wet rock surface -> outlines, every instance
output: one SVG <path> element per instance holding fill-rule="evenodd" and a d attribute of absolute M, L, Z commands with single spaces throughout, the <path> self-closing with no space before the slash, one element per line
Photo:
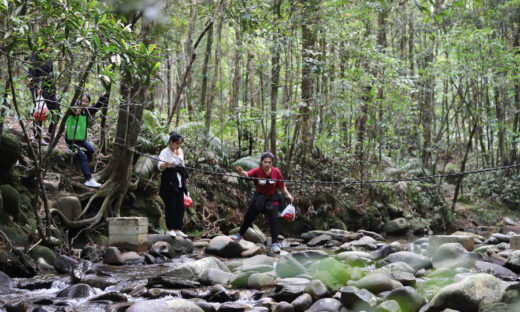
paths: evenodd
<path fill-rule="evenodd" d="M 55 260 L 56 273 L 40 273 L 32 278 L 12 278 L 0 271 L 0 307 L 10 311 L 246 311 L 420 311 L 513 311 L 520 303 L 520 287 L 518 275 L 520 264 L 518 251 L 509 249 L 506 236 L 489 235 L 499 243 L 485 246 L 475 240 L 475 251 L 468 251 L 460 242 L 466 239 L 445 237 L 435 240 L 435 252 L 428 248 L 429 239 L 425 237 L 408 243 L 398 242 L 387 242 L 377 233 L 366 231 L 350 232 L 342 230 L 313 231 L 302 234 L 302 239 L 281 240 L 282 254 L 273 254 L 259 242 L 233 241 L 226 235 L 194 242 L 188 239 L 174 238 L 167 235 L 156 235 L 149 239 L 149 250 L 143 254 L 122 252 L 113 247 L 105 248 L 103 261 L 91 262 L 91 255 L 84 254 L 84 259 L 62 255 Z M 244 253 L 253 250 L 259 250 L 263 253 L 244 258 Z M 263 236 L 256 231 L 250 234 L 256 241 L 261 241 Z M 50 254 L 45 248 L 41 254 Z"/>

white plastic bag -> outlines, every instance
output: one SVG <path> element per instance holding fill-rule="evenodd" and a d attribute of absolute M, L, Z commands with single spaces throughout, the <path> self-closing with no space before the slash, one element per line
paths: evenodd
<path fill-rule="evenodd" d="M 41 95 L 40 95 L 36 97 L 35 102 L 34 113 L 33 115 L 36 120 L 41 122 L 46 120 L 49 115 L 48 109 L 45 101 Z"/>
<path fill-rule="evenodd" d="M 295 207 L 291 204 L 289 204 L 282 212 L 279 216 L 289 221 L 294 221 L 296 216 L 296 212 Z"/>

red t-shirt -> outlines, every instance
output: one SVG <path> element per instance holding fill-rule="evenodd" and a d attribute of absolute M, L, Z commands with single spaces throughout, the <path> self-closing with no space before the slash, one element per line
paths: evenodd
<path fill-rule="evenodd" d="M 253 179 L 256 187 L 256 191 L 260 194 L 270 196 L 275 194 L 277 188 L 283 188 L 285 185 L 283 181 L 276 181 L 260 180 L 263 179 L 268 178 L 268 177 L 260 166 L 247 172 L 248 176 L 251 177 L 262 178 L 260 179 Z M 276 179 L 283 180 L 283 177 L 279 169 L 275 167 L 272 167 L 269 177 L 271 179 Z"/>

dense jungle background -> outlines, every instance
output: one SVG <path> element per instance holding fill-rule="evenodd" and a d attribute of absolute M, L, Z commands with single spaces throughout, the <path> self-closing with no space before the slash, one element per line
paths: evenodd
<path fill-rule="evenodd" d="M 158 193 L 159 175 L 155 160 L 161 149 L 167 146 L 168 133 L 175 129 L 186 138 L 183 147 L 191 174 L 189 189 L 195 204 L 187 212 L 185 231 L 194 236 L 225 233 L 239 224 L 253 190 L 252 183 L 238 178 L 235 165 L 249 169 L 257 166 L 261 152 L 268 150 L 276 155 L 275 165 L 280 168 L 295 199 L 297 221 L 282 223 L 283 235 L 296 236 L 309 229 L 363 229 L 394 234 L 441 232 L 451 229 L 504 226 L 517 220 L 520 200 L 518 139 L 520 127 L 520 0 L 371 0 L 274 0 L 240 1 L 231 0 L 63 1 L 4 0 L 0 2 L 0 101 L 1 105 L 0 174 L 1 189 L 0 228 L 4 241 L 29 245 L 40 240 L 45 244 L 66 248 L 87 242 L 103 243 L 106 239 L 105 222 L 108 216 L 147 215 L 151 233 L 165 230 Z M 103 185 L 99 190 L 84 187 L 76 161 L 66 151 L 63 135 L 68 110 L 85 91 L 91 94 L 94 102 L 103 92 L 109 95 L 109 106 L 99 114 L 88 134 L 98 153 L 90 167 Z M 48 147 L 32 143 L 32 95 L 27 83 L 31 57 L 36 53 L 54 64 L 54 75 L 60 107 L 59 125 Z M 466 175 L 456 173 L 505 166 L 510 168 Z M 447 174 L 453 175 L 424 180 L 415 178 Z M 360 183 L 378 180 L 394 180 L 380 183 Z"/>

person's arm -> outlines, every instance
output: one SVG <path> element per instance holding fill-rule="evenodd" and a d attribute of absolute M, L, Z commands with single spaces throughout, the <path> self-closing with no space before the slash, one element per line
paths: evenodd
<path fill-rule="evenodd" d="M 108 106 L 108 98 L 106 93 L 102 95 L 101 95 L 97 101 L 94 105 L 87 108 L 88 112 L 89 115 L 93 117 L 97 112 L 98 110 L 107 106 Z"/>
<path fill-rule="evenodd" d="M 283 187 L 283 191 L 290 200 L 291 202 L 291 204 L 294 200 L 293 196 L 290 194 L 285 185 Z"/>
<path fill-rule="evenodd" d="M 159 154 L 159 159 L 158 168 L 160 171 L 164 171 L 167 167 L 173 165 L 173 161 L 167 161 L 165 160 L 166 158 L 163 152 L 161 150 L 160 156 Z"/>
<path fill-rule="evenodd" d="M 241 166 L 236 166 L 236 168 L 240 175 L 244 176 L 245 177 L 249 177 L 248 173 L 246 171 L 245 172 Z"/>

